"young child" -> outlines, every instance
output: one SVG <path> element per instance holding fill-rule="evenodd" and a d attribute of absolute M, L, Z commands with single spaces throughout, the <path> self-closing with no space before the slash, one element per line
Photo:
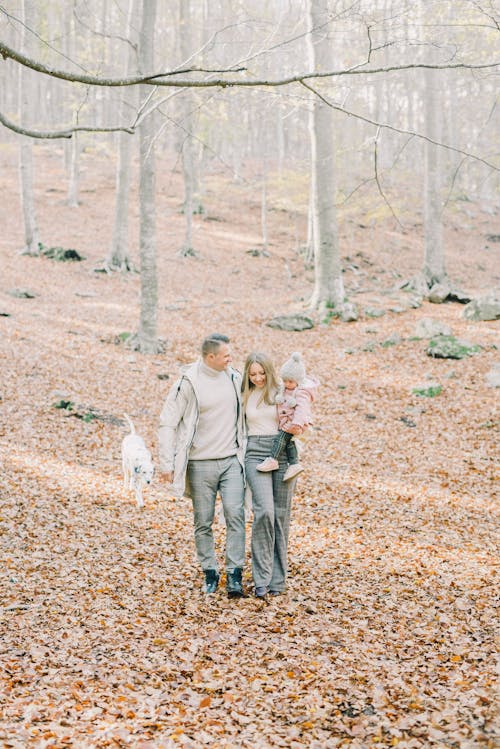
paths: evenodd
<path fill-rule="evenodd" d="M 278 409 L 278 417 L 279 431 L 274 441 L 270 456 L 257 466 L 257 470 L 264 472 L 275 471 L 279 466 L 279 458 L 285 450 L 289 464 L 282 481 L 289 481 L 302 472 L 303 466 L 299 463 L 297 448 L 293 440 L 294 435 L 300 435 L 312 422 L 312 412 L 311 405 L 315 398 L 315 391 L 320 382 L 313 377 L 307 375 L 300 353 L 294 352 L 280 370 L 283 384 L 276 398 Z"/>

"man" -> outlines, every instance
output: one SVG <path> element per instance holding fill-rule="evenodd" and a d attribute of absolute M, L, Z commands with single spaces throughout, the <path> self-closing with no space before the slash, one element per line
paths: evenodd
<path fill-rule="evenodd" d="M 241 375 L 229 365 L 232 361 L 228 336 L 216 333 L 204 339 L 201 349 L 201 359 L 183 369 L 181 376 L 172 386 L 161 413 L 159 434 L 160 470 L 164 471 L 176 497 L 187 496 L 192 498 L 194 514 L 194 531 L 197 556 L 205 576 L 204 593 L 215 593 L 220 580 L 212 530 L 217 492 L 221 494 L 226 526 L 226 555 L 227 593 L 230 598 L 243 597 L 242 574 L 245 552 L 244 486 L 242 437 Z"/>

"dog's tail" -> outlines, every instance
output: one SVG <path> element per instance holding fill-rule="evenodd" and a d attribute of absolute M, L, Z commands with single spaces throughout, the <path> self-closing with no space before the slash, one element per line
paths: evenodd
<path fill-rule="evenodd" d="M 131 434 L 135 434 L 136 433 L 134 425 L 127 413 L 123 413 L 123 414 L 125 418 L 128 423 L 131 433 Z"/>

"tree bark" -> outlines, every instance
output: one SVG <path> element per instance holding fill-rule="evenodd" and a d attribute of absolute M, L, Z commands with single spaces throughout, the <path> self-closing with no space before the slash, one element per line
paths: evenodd
<path fill-rule="evenodd" d="M 21 250 L 22 254 L 35 255 L 40 254 L 40 247 L 35 205 L 33 181 L 34 174 L 33 153 L 32 139 L 23 138 L 20 143 L 19 160 L 19 165 L 21 196 L 24 224 L 24 246 Z M 22 126 L 29 127 L 34 120 L 32 109 L 33 96 L 31 95 L 32 89 L 32 72 L 22 66 L 19 71 L 19 120 Z M 35 8 L 33 0 L 23 0 L 21 9 L 23 25 L 23 47 L 27 53 L 30 49 L 30 29 L 35 29 Z"/>
<path fill-rule="evenodd" d="M 132 140 L 127 133 L 118 133 L 118 160 L 116 176 L 116 196 L 114 226 L 111 246 L 106 261 L 106 267 L 110 270 L 129 271 L 131 267 L 128 242 L 129 224 L 129 203 L 131 168 Z M 127 27 L 127 37 L 129 41 L 127 65 L 127 74 L 130 75 L 137 66 L 137 47 L 133 31 L 138 9 L 138 0 L 129 0 Z M 133 89 L 129 92 L 124 92 L 120 107 L 120 121 L 125 121 L 128 111 L 132 111 L 136 108 L 137 100 L 137 91 Z"/>
<path fill-rule="evenodd" d="M 193 112 L 195 103 L 192 91 L 188 89 L 183 92 L 181 103 L 182 131 L 182 165 L 184 181 L 184 194 L 185 235 L 184 241 L 180 254 L 190 254 L 194 253 L 193 240 L 193 213 L 202 214 L 203 210 L 197 189 L 197 167 L 196 152 L 193 135 L 195 127 L 195 118 Z M 180 0 L 179 5 L 180 16 L 179 31 L 179 49 L 182 65 L 188 60 L 192 52 L 191 30 L 193 26 L 192 11 L 190 0 Z"/>
<path fill-rule="evenodd" d="M 428 141 L 424 141 L 424 226 L 425 248 L 423 273 L 429 287 L 446 280 L 445 260 L 443 247 L 442 216 L 443 204 L 441 192 L 442 185 L 441 162 L 439 148 Z M 437 93 L 436 84 L 432 70 L 425 70 L 424 74 L 425 86 L 425 134 L 434 141 L 439 141 L 441 133 L 441 115 L 442 97 Z"/>
<path fill-rule="evenodd" d="M 438 144 L 442 135 L 445 100 L 434 70 L 426 68 L 423 72 L 423 130 L 425 139 L 423 145 L 424 178 L 423 183 L 424 243 L 423 266 L 421 272 L 407 282 L 406 287 L 414 290 L 419 294 L 434 302 L 443 302 L 450 298 L 460 300 L 465 298 L 464 293 L 453 287 L 446 273 L 443 240 L 442 213 L 444 208 L 442 192 L 443 183 L 442 166 L 442 157 Z M 421 2 L 419 9 L 421 19 L 425 18 L 425 5 Z M 434 49 L 429 58 L 433 60 L 439 52 Z"/>
<path fill-rule="evenodd" d="M 333 135 L 333 113 L 331 108 L 317 97 L 313 102 L 310 123 L 313 205 L 313 230 L 315 283 L 311 301 L 311 308 L 322 309 L 329 307 L 341 309 L 345 300 L 345 295 L 339 250 L 335 200 L 335 165 Z M 329 69 L 332 45 L 327 36 L 328 4 L 327 0 L 309 0 L 309 17 L 311 32 L 308 38 L 312 69 L 320 71 Z"/>
<path fill-rule="evenodd" d="M 67 204 L 71 207 L 77 207 L 79 203 L 79 179 L 80 175 L 79 166 L 79 146 L 77 134 L 75 132 L 65 145 L 65 165 L 67 176 L 67 193 L 66 198 Z M 77 35 L 74 23 L 74 19 L 72 8 L 65 7 L 64 12 L 64 28 L 63 45 L 64 53 L 68 59 L 74 58 L 78 47 L 77 42 Z M 74 110 L 73 117 L 73 125 L 78 126 L 78 108 L 75 106 L 76 102 L 73 98 L 75 91 L 70 94 L 70 101 Z"/>
<path fill-rule="evenodd" d="M 261 219 L 262 241 L 262 247 L 264 252 L 268 252 L 268 235 L 267 212 L 267 171 L 265 167 L 265 160 L 264 162 L 261 195 Z"/>
<path fill-rule="evenodd" d="M 68 184 L 67 202 L 70 207 L 77 207 L 79 203 L 79 144 L 76 132 L 72 137 L 70 143 L 69 179 Z"/>
<path fill-rule="evenodd" d="M 157 316 L 158 292 L 156 254 L 155 174 L 154 120 L 152 114 L 145 117 L 140 126 L 140 247 L 141 269 L 141 301 L 140 324 L 138 335 L 138 348 L 142 353 L 153 354 L 159 351 L 159 343 L 157 337 Z M 143 0 L 142 22 L 139 45 L 139 62 L 141 71 L 145 73 L 153 69 L 154 59 L 154 38 L 156 11 L 156 0 Z M 142 85 L 140 93 L 143 100 L 151 93 L 149 87 Z"/>

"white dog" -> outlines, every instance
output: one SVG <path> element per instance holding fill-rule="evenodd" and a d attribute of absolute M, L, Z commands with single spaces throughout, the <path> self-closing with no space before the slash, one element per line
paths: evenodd
<path fill-rule="evenodd" d="M 136 433 L 135 428 L 129 416 L 124 414 L 131 431 L 122 441 L 122 460 L 124 483 L 124 487 L 130 490 L 134 489 L 137 505 L 140 508 L 144 506 L 142 492 L 144 484 L 150 484 L 154 474 L 154 468 L 151 455 L 145 444 L 143 438 Z"/>

